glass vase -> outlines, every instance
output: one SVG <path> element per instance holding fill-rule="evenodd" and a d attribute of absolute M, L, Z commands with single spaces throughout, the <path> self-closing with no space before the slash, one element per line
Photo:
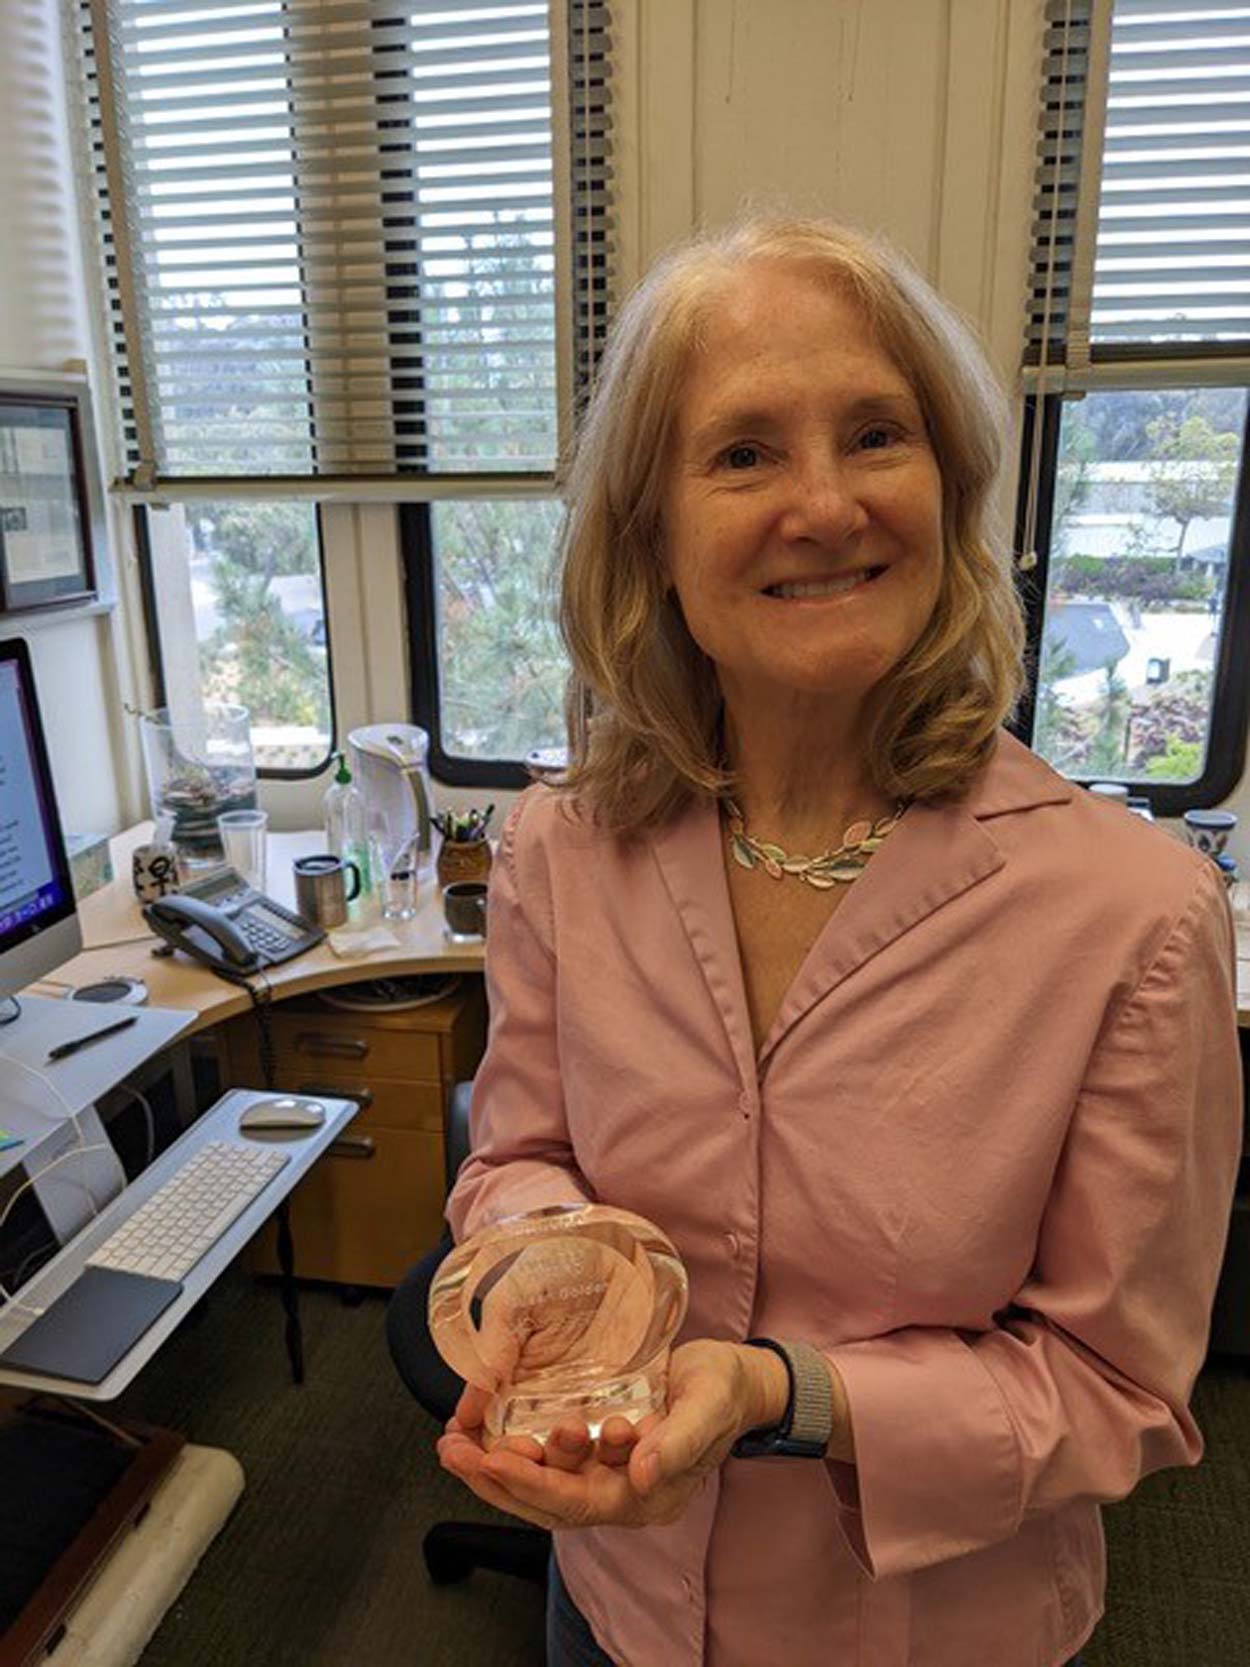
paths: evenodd
<path fill-rule="evenodd" d="M 206 703 L 185 715 L 173 716 L 166 707 L 141 717 L 140 728 L 153 819 L 159 823 L 164 817 L 172 821 L 172 838 L 182 863 L 191 868 L 219 865 L 225 859 L 216 818 L 225 811 L 256 808 L 256 776 L 248 709 L 242 705 Z"/>

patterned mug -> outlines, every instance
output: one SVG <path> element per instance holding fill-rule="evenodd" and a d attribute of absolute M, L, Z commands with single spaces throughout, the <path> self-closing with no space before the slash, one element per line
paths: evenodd
<path fill-rule="evenodd" d="M 152 842 L 135 847 L 132 858 L 132 880 L 135 894 L 141 903 L 149 903 L 180 889 L 177 848 L 173 844 Z"/>
<path fill-rule="evenodd" d="M 1230 836 L 1238 823 L 1238 816 L 1232 812 L 1204 809 L 1190 809 L 1182 814 L 1187 839 L 1194 848 L 1203 854 L 1213 858 L 1223 855 Z"/>

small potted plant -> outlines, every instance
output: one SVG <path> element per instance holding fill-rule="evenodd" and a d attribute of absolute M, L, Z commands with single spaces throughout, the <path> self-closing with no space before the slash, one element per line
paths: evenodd
<path fill-rule="evenodd" d="M 442 837 L 436 864 L 438 884 L 444 886 L 459 881 L 486 881 L 490 870 L 492 854 L 487 832 L 494 807 L 492 803 L 483 812 L 476 809 L 461 812 L 445 811 L 434 817 L 434 823 Z"/>

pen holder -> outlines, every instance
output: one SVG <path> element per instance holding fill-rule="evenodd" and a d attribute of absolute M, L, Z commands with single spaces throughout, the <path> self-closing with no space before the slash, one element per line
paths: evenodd
<path fill-rule="evenodd" d="M 445 887 L 459 881 L 487 881 L 492 862 L 491 847 L 486 837 L 471 840 L 449 840 L 444 838 L 440 846 L 436 862 L 436 874 L 439 885 Z"/>

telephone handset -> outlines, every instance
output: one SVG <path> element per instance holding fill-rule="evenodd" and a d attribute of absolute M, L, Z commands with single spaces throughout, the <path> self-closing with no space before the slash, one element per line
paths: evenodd
<path fill-rule="evenodd" d="M 152 930 L 175 948 L 185 952 L 221 976 L 236 980 L 301 954 L 323 940 L 326 932 L 253 889 L 236 871 L 228 868 L 215 871 L 203 880 L 144 906 L 143 915 Z"/>

